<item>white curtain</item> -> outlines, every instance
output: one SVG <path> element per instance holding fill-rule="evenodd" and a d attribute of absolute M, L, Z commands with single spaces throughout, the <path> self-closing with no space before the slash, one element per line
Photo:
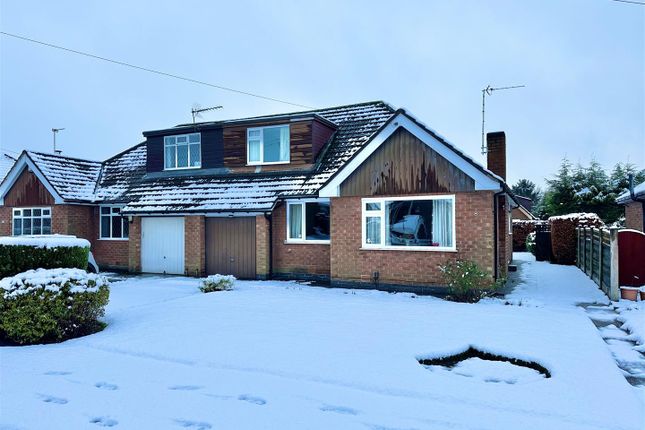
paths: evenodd
<path fill-rule="evenodd" d="M 452 210 L 453 200 L 433 200 L 432 240 L 433 242 L 438 244 L 443 247 L 450 247 L 454 246 L 453 241 L 453 221 Z"/>
<path fill-rule="evenodd" d="M 302 204 L 290 204 L 289 207 L 289 237 L 292 239 L 302 239 Z"/>
<path fill-rule="evenodd" d="M 290 158 L 290 128 L 287 126 L 280 128 L 280 161 L 288 161 Z"/>
<path fill-rule="evenodd" d="M 249 154 L 249 161 L 252 162 L 258 162 L 261 160 L 260 157 L 260 141 L 258 140 L 249 140 L 248 146 Z"/>

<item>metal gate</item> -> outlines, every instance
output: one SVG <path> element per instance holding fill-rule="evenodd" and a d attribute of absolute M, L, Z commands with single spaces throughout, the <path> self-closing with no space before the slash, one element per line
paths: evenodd
<path fill-rule="evenodd" d="M 233 275 L 241 279 L 256 279 L 256 256 L 255 217 L 215 217 L 206 219 L 205 227 L 206 233 L 205 241 L 206 249 L 206 268 L 207 274 L 214 274 Z"/>

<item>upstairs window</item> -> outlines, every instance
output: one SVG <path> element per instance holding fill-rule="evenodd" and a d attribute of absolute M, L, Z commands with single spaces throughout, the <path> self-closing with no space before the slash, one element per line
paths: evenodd
<path fill-rule="evenodd" d="M 321 200 L 316 200 L 293 202 L 288 203 L 287 208 L 287 242 L 329 243 L 330 237 L 330 204 L 329 200 Z"/>
<path fill-rule="evenodd" d="M 184 134 L 184 135 L 164 136 L 164 170 L 180 169 L 201 168 L 201 137 L 200 133 Z"/>
<path fill-rule="evenodd" d="M 100 206 L 100 239 L 128 239 L 129 233 L 129 224 L 127 218 L 121 215 L 121 208 L 113 206 Z"/>
<path fill-rule="evenodd" d="M 288 163 L 290 159 L 290 130 L 288 125 L 275 126 L 256 128 L 249 128 L 247 131 L 247 163 L 252 165 Z"/>
<path fill-rule="evenodd" d="M 51 234 L 51 208 L 21 208 L 19 209 L 13 209 L 13 236 L 28 235 L 42 235 Z"/>

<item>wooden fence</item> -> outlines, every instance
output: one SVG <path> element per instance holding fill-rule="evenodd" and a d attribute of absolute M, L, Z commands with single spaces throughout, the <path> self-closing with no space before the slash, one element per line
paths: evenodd
<path fill-rule="evenodd" d="M 576 264 L 582 270 L 613 300 L 617 300 L 620 298 L 619 277 L 618 240 L 618 228 L 605 229 L 597 228 L 579 228 L 577 230 L 577 255 Z"/>

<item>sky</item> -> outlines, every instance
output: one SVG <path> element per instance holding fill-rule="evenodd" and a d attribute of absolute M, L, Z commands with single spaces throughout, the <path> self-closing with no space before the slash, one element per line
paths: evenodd
<path fill-rule="evenodd" d="M 608 169 L 621 160 L 645 168 L 645 7 L 611 0 L 566 0 L 353 1 L 298 2 L 294 1 L 65 1 L 0 0 L 0 30 L 120 61 L 317 108 L 381 99 L 397 108 L 401 106 L 480 162 L 482 89 L 490 84 L 494 87 L 525 84 L 526 88 L 495 92 L 487 98 L 486 131 L 506 131 L 509 184 L 525 177 L 539 184 L 556 172 L 563 157 L 586 165 L 593 157 Z M 14 154 L 24 149 L 52 152 L 52 128 L 65 128 L 56 139 L 63 154 L 100 161 L 143 141 L 142 132 L 191 121 L 191 107 L 223 105 L 224 109 L 203 114 L 206 121 L 294 111 L 300 108 L 131 69 L 0 35 L 0 150 Z"/>

